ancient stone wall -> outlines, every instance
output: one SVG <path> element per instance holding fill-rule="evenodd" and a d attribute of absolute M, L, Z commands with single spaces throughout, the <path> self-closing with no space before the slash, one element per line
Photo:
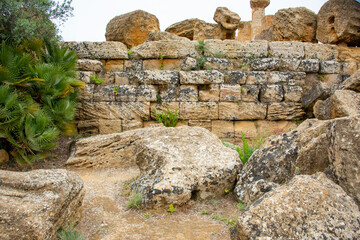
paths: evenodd
<path fill-rule="evenodd" d="M 77 125 L 81 134 L 104 134 L 145 127 L 155 123 L 153 110 L 160 112 L 168 107 L 173 112 L 178 111 L 179 125 L 200 126 L 208 129 L 221 138 L 237 142 L 241 137 L 241 131 L 247 138 L 254 139 L 262 135 L 266 136 L 280 133 L 296 126 L 297 121 L 306 118 L 305 110 L 301 101 L 302 95 L 316 83 L 320 81 L 325 83 L 331 88 L 332 84 L 341 82 L 360 67 L 360 54 L 358 49 L 330 45 L 296 42 L 272 42 L 262 41 L 240 42 L 233 40 L 206 40 L 204 46 L 200 46 L 198 41 L 160 41 L 148 42 L 129 50 L 122 43 L 114 42 L 92 43 L 93 42 L 65 43 L 72 49 L 76 50 L 79 56 L 78 67 L 80 71 L 80 79 L 87 83 L 81 94 L 82 107 L 79 111 Z M 89 76 L 96 76 L 104 80 L 103 84 L 96 85 Z"/>

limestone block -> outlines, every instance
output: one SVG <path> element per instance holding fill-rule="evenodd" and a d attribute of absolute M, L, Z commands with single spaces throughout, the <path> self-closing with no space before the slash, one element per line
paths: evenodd
<path fill-rule="evenodd" d="M 212 102 L 219 101 L 220 93 L 220 88 L 219 84 L 211 84 L 209 85 L 200 85 L 199 88 L 199 100 L 207 102 L 208 101 Z"/>
<path fill-rule="evenodd" d="M 317 59 L 304 59 L 306 60 L 301 60 L 297 69 L 297 71 L 306 72 L 310 72 L 314 73 L 319 72 L 320 66 L 320 61 Z"/>
<path fill-rule="evenodd" d="M 161 100 L 161 101 L 168 102 L 172 102 L 177 101 L 179 94 L 179 89 L 177 85 L 169 84 L 171 85 L 159 85 L 158 89 L 159 91 L 159 95 L 158 95 Z"/>
<path fill-rule="evenodd" d="M 124 71 L 129 72 L 141 71 L 142 70 L 142 66 L 143 62 L 142 60 L 137 60 L 131 59 L 133 60 L 125 60 L 124 63 Z"/>
<path fill-rule="evenodd" d="M 234 62 L 228 59 L 214 58 L 206 58 L 206 61 L 204 67 L 206 69 L 211 69 L 223 71 L 226 70 L 233 70 L 237 67 L 234 67 Z"/>
<path fill-rule="evenodd" d="M 254 71 L 250 72 L 247 79 L 246 84 L 251 85 L 257 84 L 258 85 L 266 84 L 268 78 L 268 74 L 266 72 L 262 71 Z"/>
<path fill-rule="evenodd" d="M 256 127 L 257 125 L 258 136 L 266 137 L 274 135 L 278 135 L 284 132 L 289 132 L 287 131 L 293 130 L 297 128 L 297 124 L 293 121 L 274 121 L 260 120 L 255 122 Z"/>
<path fill-rule="evenodd" d="M 212 120 L 189 120 L 188 123 L 189 126 L 194 127 L 201 127 L 206 129 L 210 131 L 212 131 Z"/>
<path fill-rule="evenodd" d="M 198 101 L 198 90 L 196 85 L 181 85 L 179 91 L 179 96 L 178 101 L 183 102 L 191 102 Z"/>
<path fill-rule="evenodd" d="M 99 134 L 99 120 L 97 119 L 95 120 L 85 120 L 77 121 L 76 123 L 79 133 L 79 134 L 88 135 L 95 135 Z"/>
<path fill-rule="evenodd" d="M 148 60 L 144 60 L 143 63 L 143 70 L 180 70 L 180 66 L 183 60 L 181 59 L 162 59 L 164 60 L 158 59 L 150 59 Z"/>
<path fill-rule="evenodd" d="M 105 64 L 104 69 L 107 72 L 120 72 L 124 71 L 124 60 L 107 60 Z"/>
<path fill-rule="evenodd" d="M 339 88 L 341 89 L 345 89 L 352 90 L 358 92 L 360 92 L 360 70 L 359 70 L 356 72 L 342 83 Z"/>
<path fill-rule="evenodd" d="M 210 84 L 223 83 L 224 81 L 224 75 L 220 72 L 216 70 L 212 71 L 191 71 L 185 72 L 187 71 L 181 71 L 179 72 L 180 78 L 180 84 Z"/>
<path fill-rule="evenodd" d="M 114 75 L 114 81 L 115 85 L 126 85 L 130 84 L 133 80 L 133 74 L 126 72 L 115 72 Z"/>
<path fill-rule="evenodd" d="M 152 41 L 169 40 L 182 40 L 189 41 L 189 39 L 184 37 L 180 37 L 175 34 L 167 32 L 151 32 L 146 40 L 146 42 Z"/>
<path fill-rule="evenodd" d="M 332 118 L 337 118 L 341 117 L 357 115 L 360 114 L 360 94 L 354 91 L 350 90 L 338 90 L 330 97 L 331 99 L 331 112 Z"/>
<path fill-rule="evenodd" d="M 80 71 L 87 71 L 100 72 L 102 69 L 103 65 L 100 61 L 96 60 L 86 59 L 80 59 L 77 61 L 76 68 Z"/>
<path fill-rule="evenodd" d="M 188 71 L 196 69 L 197 61 L 195 58 L 187 57 L 182 61 L 182 63 L 180 65 L 180 69 L 183 71 Z"/>
<path fill-rule="evenodd" d="M 284 87 L 283 85 L 284 91 L 284 98 L 286 102 L 301 102 L 301 98 L 303 94 L 303 90 L 302 87 L 298 86 L 291 86 L 285 85 Z"/>
<path fill-rule="evenodd" d="M 301 119 L 304 117 L 305 113 L 302 107 L 302 104 L 298 103 L 273 103 L 268 106 L 268 109 L 267 120 L 273 120 L 271 121 L 282 120 L 294 120 Z"/>
<path fill-rule="evenodd" d="M 318 80 L 325 84 L 326 87 L 330 89 L 331 92 L 334 92 L 339 86 L 342 83 L 343 79 L 341 74 L 321 74 L 323 75 L 318 75 Z"/>
<path fill-rule="evenodd" d="M 79 74 L 79 80 L 80 80 L 88 84 L 90 83 L 90 76 L 94 75 L 96 73 L 89 71 L 80 71 Z"/>
<path fill-rule="evenodd" d="M 326 100 L 318 100 L 315 104 L 313 108 L 313 112 L 315 117 L 320 120 L 327 120 L 332 118 L 331 113 L 331 98 L 327 98 Z"/>
<path fill-rule="evenodd" d="M 306 91 L 302 97 L 302 103 L 305 109 L 311 109 L 318 100 L 324 100 L 330 96 L 331 92 L 331 90 L 327 87 L 325 83 L 319 82 L 317 82 L 310 90 Z"/>
<path fill-rule="evenodd" d="M 122 120 L 108 120 L 100 119 L 98 122 L 99 134 L 108 134 L 117 133 L 122 131 Z"/>
<path fill-rule="evenodd" d="M 320 73 L 330 74 L 339 73 L 341 72 L 341 63 L 340 63 L 336 61 L 321 61 L 320 64 Z"/>
<path fill-rule="evenodd" d="M 358 47 L 350 47 L 340 46 L 338 47 L 339 53 L 338 59 L 340 59 L 346 62 L 360 62 L 360 48 Z"/>
<path fill-rule="evenodd" d="M 244 71 L 225 71 L 224 82 L 226 84 L 244 84 L 246 83 L 247 75 L 248 77 L 248 72 Z"/>
<path fill-rule="evenodd" d="M 199 120 L 218 119 L 219 117 L 219 107 L 217 103 L 213 102 L 181 102 L 180 105 L 180 119 L 190 119 Z"/>
<path fill-rule="evenodd" d="M 280 66 L 280 60 L 276 58 L 261 58 L 263 59 L 258 59 L 250 61 L 249 64 L 250 70 L 255 71 L 272 71 L 278 69 Z"/>
<path fill-rule="evenodd" d="M 102 84 L 103 85 L 105 85 L 114 84 L 115 80 L 115 73 L 111 72 L 104 72 L 104 71 L 97 74 L 98 78 L 104 81 Z M 90 81 L 91 83 L 95 83 L 96 82 Z M 95 76 L 97 75 L 92 75 Z"/>
<path fill-rule="evenodd" d="M 337 45 L 321 44 L 307 43 L 303 43 L 303 44 L 305 48 L 305 58 L 308 59 L 318 59 L 324 61 L 328 61 L 335 60 L 339 57 L 339 53 Z"/>
<path fill-rule="evenodd" d="M 300 59 L 304 58 L 305 55 L 304 44 L 299 42 L 292 42 L 294 41 L 288 42 L 283 42 L 279 41 L 281 42 L 270 42 L 269 45 L 270 52 L 273 57 L 284 58 L 295 58 Z"/>
<path fill-rule="evenodd" d="M 221 84 L 220 87 L 220 101 L 224 101 L 235 102 L 241 100 L 241 86 L 237 84 Z"/>
<path fill-rule="evenodd" d="M 234 138 L 235 134 L 234 124 L 232 121 L 214 120 L 212 122 L 212 133 L 214 133 L 217 137 L 222 138 Z"/>
<path fill-rule="evenodd" d="M 270 72 L 268 82 L 268 84 L 279 84 L 296 85 L 300 85 L 304 84 L 306 76 L 306 73 L 304 72 Z"/>
<path fill-rule="evenodd" d="M 194 18 L 192 19 L 187 19 L 183 21 L 172 24 L 172 25 L 165 29 L 166 32 L 172 33 L 178 36 L 187 38 L 191 40 L 195 40 L 196 39 L 194 35 L 197 34 L 194 32 L 198 31 L 197 27 L 196 26 L 200 23 L 205 23 L 205 21 Z"/>
<path fill-rule="evenodd" d="M 122 120 L 122 131 L 127 131 L 136 129 L 143 128 L 143 122 L 140 118 L 139 120 Z"/>
<path fill-rule="evenodd" d="M 268 49 L 268 45 L 267 41 L 259 41 L 241 42 L 233 40 L 223 40 L 225 41 L 217 40 L 205 40 L 207 50 L 205 53 L 205 57 L 210 57 L 214 56 L 218 52 L 224 53 L 228 58 L 262 58 L 267 57 Z"/>
<path fill-rule="evenodd" d="M 152 102 L 158 101 L 157 100 L 157 90 L 155 86 L 151 85 L 140 85 L 137 89 L 137 101 Z"/>
<path fill-rule="evenodd" d="M 237 103 L 231 102 L 220 102 L 219 105 L 219 119 L 222 120 L 256 120 L 265 119 L 266 115 L 267 108 L 265 104 L 260 103 L 248 102 L 241 102 Z"/>
<path fill-rule="evenodd" d="M 251 0 L 250 3 L 250 5 L 252 9 L 261 8 L 265 8 L 270 4 L 270 0 Z"/>
<path fill-rule="evenodd" d="M 69 49 L 76 51 L 79 59 L 87 58 L 88 59 L 128 59 L 128 50 L 125 44 L 120 42 L 108 41 L 103 42 L 67 42 L 63 44 L 69 47 Z"/>
<path fill-rule="evenodd" d="M 168 108 L 170 112 L 174 114 L 176 112 L 177 112 L 179 117 L 180 112 L 180 106 L 179 102 L 163 102 L 161 103 L 151 103 L 150 108 L 151 119 L 155 119 L 154 110 L 155 108 L 156 113 L 167 112 L 167 110 Z"/>
<path fill-rule="evenodd" d="M 241 88 L 241 100 L 244 102 L 258 102 L 259 100 L 260 86 L 254 85 L 242 85 Z"/>
<path fill-rule="evenodd" d="M 94 84 L 86 84 L 84 87 L 79 90 L 79 98 L 78 96 L 79 101 L 91 101 L 93 97 L 94 88 Z"/>
<path fill-rule="evenodd" d="M 243 133 L 246 139 L 254 139 L 258 137 L 258 134 L 255 122 L 253 121 L 235 121 L 235 137 L 237 138 L 241 138 Z"/>
<path fill-rule="evenodd" d="M 300 59 L 291 58 L 289 59 L 283 58 L 281 59 L 280 60 L 280 65 L 279 70 L 282 71 L 298 71 L 299 66 L 301 61 Z"/>
<path fill-rule="evenodd" d="M 284 95 L 284 91 L 282 86 L 280 85 L 265 85 L 261 87 L 260 96 L 260 101 L 264 103 L 281 102 L 283 99 Z"/>
<path fill-rule="evenodd" d="M 247 22 L 242 21 L 239 23 L 238 30 L 237 41 L 241 42 L 248 41 L 252 40 L 251 35 L 251 21 L 247 21 Z"/>
<path fill-rule="evenodd" d="M 103 101 L 110 102 L 115 101 L 115 98 L 114 85 L 96 85 L 93 91 L 93 100 L 97 102 L 105 102 Z"/>
<path fill-rule="evenodd" d="M 358 69 L 358 63 L 354 62 L 350 62 L 352 63 L 343 63 L 342 66 L 342 70 L 344 71 L 341 71 L 345 74 L 351 75 L 355 73 Z"/>
<path fill-rule="evenodd" d="M 118 85 L 117 88 L 118 90 L 117 95 L 115 92 L 115 97 L 116 101 L 121 102 L 132 102 L 136 101 L 137 97 L 137 89 L 135 86 L 131 85 Z M 113 87 L 113 91 L 115 91 L 114 88 L 116 88 L 114 85 Z"/>
<path fill-rule="evenodd" d="M 162 71 L 149 70 L 145 70 L 143 71 L 139 71 L 135 73 L 135 76 L 141 84 L 178 84 L 179 82 L 179 72 L 177 71 L 170 71 L 166 70 Z"/>
<path fill-rule="evenodd" d="M 215 22 L 216 22 L 226 29 L 231 30 L 236 30 L 241 19 L 239 15 L 229 10 L 225 7 L 218 7 L 216 10 L 216 11 L 213 18 Z"/>
<path fill-rule="evenodd" d="M 132 52 L 131 57 L 135 59 L 160 59 L 161 53 L 165 59 L 180 59 L 188 57 L 197 57 L 198 53 L 195 47 L 197 42 L 178 40 L 162 40 L 160 41 L 147 42 L 134 48 Z"/>

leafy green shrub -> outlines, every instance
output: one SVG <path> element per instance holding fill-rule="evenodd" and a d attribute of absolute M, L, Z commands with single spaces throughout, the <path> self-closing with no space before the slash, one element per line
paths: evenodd
<path fill-rule="evenodd" d="M 177 111 L 174 113 L 171 112 L 167 106 L 167 110 L 161 113 L 157 113 L 155 108 L 154 111 L 153 109 L 155 117 L 157 122 L 160 123 L 164 123 L 162 124 L 166 127 L 175 127 L 178 121 L 177 116 Z"/>
<path fill-rule="evenodd" d="M 76 101 L 77 93 L 77 89 L 84 86 L 84 83 L 76 79 L 76 66 L 77 58 L 76 53 L 67 49 L 61 49 L 55 42 L 43 44 L 40 40 L 26 43 L 21 46 L 15 48 L 7 45 L 3 42 L 0 46 L 0 145 L 3 145 L 17 161 L 20 165 L 33 162 L 48 156 L 48 151 L 56 146 L 57 139 L 60 133 L 64 133 L 69 136 L 77 132 L 74 122 L 76 108 L 80 105 Z"/>
<path fill-rule="evenodd" d="M 59 230 L 57 234 L 58 240 L 84 240 L 84 239 L 77 231 L 73 226 L 68 226 L 64 228 L 60 230 Z"/>

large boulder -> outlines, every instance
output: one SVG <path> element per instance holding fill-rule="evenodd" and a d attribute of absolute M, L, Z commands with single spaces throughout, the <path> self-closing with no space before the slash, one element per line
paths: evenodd
<path fill-rule="evenodd" d="M 59 228 L 68 224 L 72 224 L 78 220 L 79 216 L 79 210 L 84 196 L 83 183 L 81 179 L 73 173 L 63 170 L 38 170 L 29 172 L 20 172 L 0 171 L 0 239 L 7 240 L 31 240 L 35 239 L 44 240 L 51 240 L 56 239 L 56 234 Z"/>
<path fill-rule="evenodd" d="M 146 42 L 154 41 L 169 40 L 182 40 L 189 41 L 189 39 L 184 37 L 180 37 L 174 34 L 167 32 L 151 32 L 146 40 Z"/>
<path fill-rule="evenodd" d="M 295 41 L 312 42 L 316 42 L 316 37 L 317 15 L 310 10 L 304 7 L 299 7 L 295 8 L 282 9 L 277 12 L 274 17 L 273 24 L 273 41 Z"/>
<path fill-rule="evenodd" d="M 331 105 L 331 118 L 335 118 L 349 116 L 356 115 L 360 114 L 360 94 L 354 91 L 350 90 L 338 90 L 330 97 Z"/>
<path fill-rule="evenodd" d="M 106 30 L 106 41 L 118 41 L 126 44 L 128 48 L 142 44 L 148 37 L 151 32 L 160 32 L 159 21 L 156 16 L 141 10 L 137 10 L 132 12 L 118 16 L 114 17 L 107 25 Z"/>
<path fill-rule="evenodd" d="M 195 40 L 194 37 L 195 32 L 199 30 L 196 28 L 197 24 L 201 23 L 202 24 L 206 24 L 206 22 L 204 21 L 199 19 L 193 18 L 194 19 L 189 19 L 176 23 L 173 24 L 164 30 L 167 32 L 172 33 L 176 35 L 181 37 L 185 37 L 191 40 Z"/>
<path fill-rule="evenodd" d="M 351 46 L 360 46 L 360 34 L 359 30 L 360 26 L 360 3 L 355 0 L 330 0 L 321 7 L 318 13 L 318 20 L 316 36 L 317 40 L 323 43 L 334 44 L 338 44 L 343 43 L 347 44 Z"/>
<path fill-rule="evenodd" d="M 342 89 L 352 90 L 360 93 L 360 70 L 359 70 L 356 72 L 348 78 L 343 82 L 341 83 L 339 88 Z"/>
<path fill-rule="evenodd" d="M 236 13 L 229 10 L 225 7 L 218 7 L 213 17 L 214 21 L 221 25 L 222 27 L 228 30 L 232 30 L 236 31 L 237 28 L 241 19 L 239 15 Z"/>
<path fill-rule="evenodd" d="M 252 205 L 241 214 L 237 221 L 236 226 L 232 231 L 232 240 L 249 239 L 360 239 L 360 224 L 359 226 L 360 213 L 358 208 L 352 199 L 344 192 L 342 188 L 330 180 L 321 172 L 312 176 L 305 175 L 297 176 L 287 184 L 268 193 Z"/>
<path fill-rule="evenodd" d="M 131 166 L 137 165 L 140 169 L 141 174 L 139 179 L 131 187 L 143 195 L 143 204 L 150 205 L 183 204 L 193 198 L 204 198 L 224 194 L 225 189 L 233 189 L 237 174 L 242 166 L 237 152 L 224 146 L 216 136 L 204 128 L 183 126 L 175 128 L 156 127 L 139 129 L 116 134 L 92 137 L 80 140 L 76 144 L 76 150 L 67 162 L 68 167 L 98 167 Z"/>

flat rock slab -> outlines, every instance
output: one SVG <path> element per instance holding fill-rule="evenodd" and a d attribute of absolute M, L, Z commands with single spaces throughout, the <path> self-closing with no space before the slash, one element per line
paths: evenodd
<path fill-rule="evenodd" d="M 31 240 L 36 239 L 40 240 L 55 239 L 58 229 L 67 224 L 71 224 L 77 221 L 79 216 L 79 210 L 84 196 L 83 183 L 81 179 L 75 174 L 65 170 L 38 170 L 29 172 L 20 172 L 0 171 L 0 239 L 5 240 Z"/>

